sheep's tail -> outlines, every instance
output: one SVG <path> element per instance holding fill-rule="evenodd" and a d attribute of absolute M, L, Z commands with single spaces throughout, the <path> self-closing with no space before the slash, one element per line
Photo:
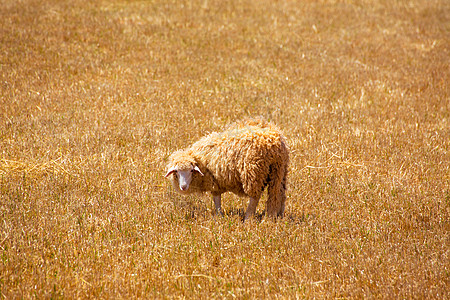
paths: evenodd
<path fill-rule="evenodd" d="M 287 164 L 279 165 L 281 164 L 276 164 L 271 166 L 270 178 L 268 184 L 268 197 L 266 207 L 266 212 L 267 216 L 274 217 L 278 216 L 283 218 L 285 208 L 286 196 L 287 167 Z"/>
<path fill-rule="evenodd" d="M 284 215 L 286 200 L 287 179 L 287 177 L 288 169 L 286 165 L 284 172 L 280 189 L 281 201 L 281 208 L 278 214 L 279 217 L 283 217 Z"/>

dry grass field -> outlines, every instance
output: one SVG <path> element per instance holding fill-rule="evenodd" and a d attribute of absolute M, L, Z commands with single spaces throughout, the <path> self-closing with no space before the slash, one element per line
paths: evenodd
<path fill-rule="evenodd" d="M 446 0 L 300 0 L 84 1 L 0 0 L 0 299 L 35 298 L 244 298 L 385 298 L 450 299 L 450 2 Z M 247 200 L 227 193 L 224 198 L 225 217 L 214 217 L 210 195 L 183 196 L 176 194 L 164 178 L 166 162 L 170 153 L 235 120 L 250 116 L 263 116 L 283 129 L 291 150 L 288 196 L 285 218 L 273 220 L 262 217 L 264 198 L 258 208 L 259 216 L 243 224 L 241 220 Z"/>

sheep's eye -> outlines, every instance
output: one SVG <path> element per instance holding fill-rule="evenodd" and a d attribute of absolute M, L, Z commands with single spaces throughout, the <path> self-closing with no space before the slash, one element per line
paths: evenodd
<path fill-rule="evenodd" d="M 192 174 L 194 171 L 194 169 L 192 169 L 191 172 Z"/>

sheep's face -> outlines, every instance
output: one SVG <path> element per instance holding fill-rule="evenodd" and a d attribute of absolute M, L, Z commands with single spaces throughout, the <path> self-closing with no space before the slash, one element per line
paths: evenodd
<path fill-rule="evenodd" d="M 202 176 L 204 175 L 197 166 L 191 164 L 186 167 L 170 167 L 165 177 L 172 175 L 171 181 L 174 187 L 178 192 L 184 194 L 188 193 L 189 187 L 192 181 L 194 174 L 198 173 Z"/>

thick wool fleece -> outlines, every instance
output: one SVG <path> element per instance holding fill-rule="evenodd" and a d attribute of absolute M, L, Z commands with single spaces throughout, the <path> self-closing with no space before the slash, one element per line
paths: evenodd
<path fill-rule="evenodd" d="M 169 167 L 178 167 L 182 169 L 194 165 L 198 166 L 204 175 L 195 174 L 190 185 L 189 192 L 200 192 L 209 191 L 214 195 L 219 195 L 225 192 L 230 191 L 236 194 L 248 196 L 258 200 L 267 185 L 268 187 L 268 199 L 266 205 L 266 212 L 268 216 L 283 215 L 286 197 L 286 181 L 289 158 L 289 151 L 282 133 L 276 126 L 262 119 L 250 119 L 233 123 L 224 131 L 220 133 L 212 133 L 202 138 L 187 149 L 174 152 L 170 158 Z M 171 180 L 177 180 L 174 174 Z"/>

